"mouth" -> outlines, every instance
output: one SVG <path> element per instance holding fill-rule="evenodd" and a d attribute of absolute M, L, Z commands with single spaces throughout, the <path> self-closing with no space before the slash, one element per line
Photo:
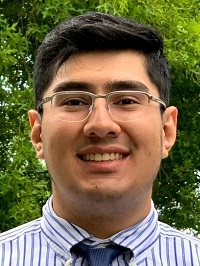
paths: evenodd
<path fill-rule="evenodd" d="M 121 160 L 128 156 L 128 154 L 116 153 L 87 153 L 89 154 L 80 155 L 79 158 L 84 161 L 94 161 L 98 162 L 109 161 Z"/>

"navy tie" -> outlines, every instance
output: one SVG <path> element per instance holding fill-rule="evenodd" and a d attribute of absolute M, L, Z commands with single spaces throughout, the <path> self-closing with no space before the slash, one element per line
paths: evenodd
<path fill-rule="evenodd" d="M 126 252 L 131 250 L 127 248 L 119 245 L 109 245 L 105 247 L 107 248 L 94 248 L 89 246 L 82 243 L 80 243 L 73 246 L 71 250 L 75 253 L 82 256 L 82 257 L 86 258 L 87 261 L 89 266 L 109 266 L 115 258 L 122 254 Z"/>

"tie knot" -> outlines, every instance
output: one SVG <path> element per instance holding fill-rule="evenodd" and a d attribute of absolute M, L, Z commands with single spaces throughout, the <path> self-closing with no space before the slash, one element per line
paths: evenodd
<path fill-rule="evenodd" d="M 73 246 L 71 250 L 78 255 L 80 255 L 87 260 L 89 266 L 109 266 L 115 258 L 124 253 L 128 251 L 130 251 L 131 250 L 127 248 L 119 245 L 109 245 L 104 248 L 94 248 L 82 243 L 79 243 L 74 246 Z"/>

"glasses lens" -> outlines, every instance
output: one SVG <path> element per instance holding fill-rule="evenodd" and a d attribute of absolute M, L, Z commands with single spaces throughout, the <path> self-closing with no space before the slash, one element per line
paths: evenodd
<path fill-rule="evenodd" d="M 52 107 L 54 108 L 55 116 L 59 119 L 65 121 L 70 121 L 74 122 L 79 121 L 86 119 L 90 112 L 90 107 L 92 104 L 92 100 L 91 96 L 86 94 L 77 92 L 78 93 L 70 93 L 67 92 L 63 93 L 59 93 L 55 94 L 52 100 Z"/>
<path fill-rule="evenodd" d="M 127 92 L 119 93 L 115 92 L 114 94 L 109 95 L 108 99 L 108 103 L 110 112 L 114 118 L 115 119 L 119 121 L 131 121 L 142 117 L 146 114 L 148 106 L 148 97 L 145 93 L 139 92 Z"/>

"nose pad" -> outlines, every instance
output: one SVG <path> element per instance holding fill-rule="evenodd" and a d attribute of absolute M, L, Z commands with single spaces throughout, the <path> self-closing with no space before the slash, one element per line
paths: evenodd
<path fill-rule="evenodd" d="M 86 124 L 85 125 L 83 130 L 85 135 L 90 136 L 94 136 L 103 137 L 101 138 L 108 136 L 116 137 L 120 134 L 121 130 L 120 126 L 115 122 L 112 116 L 109 111 L 107 103 L 105 105 L 105 100 L 99 99 L 98 104 L 96 99 L 95 103 L 91 107 L 90 115 L 89 116 Z"/>

